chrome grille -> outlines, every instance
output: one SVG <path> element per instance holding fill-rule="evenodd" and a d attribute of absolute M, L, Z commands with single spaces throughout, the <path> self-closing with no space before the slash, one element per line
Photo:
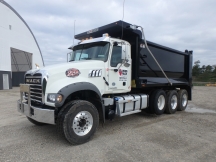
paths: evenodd
<path fill-rule="evenodd" d="M 29 84 L 30 86 L 30 97 L 31 101 L 33 101 L 37 102 L 42 103 L 42 97 L 43 97 L 42 93 L 43 95 L 42 91 L 42 87 L 41 83 L 42 81 L 41 74 L 37 74 L 39 73 L 35 74 L 32 76 L 28 74 L 27 74 L 25 78 L 26 84 Z M 26 81 L 31 80 L 33 79 L 40 79 L 40 81 L 41 79 L 40 84 L 36 83 L 29 83 Z M 25 93 L 26 100 L 29 97 L 27 93 Z"/>

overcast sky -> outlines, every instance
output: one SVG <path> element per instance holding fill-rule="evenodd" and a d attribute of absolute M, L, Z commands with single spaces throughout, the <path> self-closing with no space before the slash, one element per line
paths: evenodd
<path fill-rule="evenodd" d="M 182 51 L 186 49 L 194 51 L 193 60 L 200 60 L 201 65 L 216 65 L 216 0 L 134 0 L 125 0 L 124 21 L 144 27 L 146 39 L 153 42 Z M 74 20 L 76 20 L 76 27 L 75 34 L 76 34 L 108 24 L 122 19 L 123 0 L 41 0 L 4 0 L 8 3 L 16 10 L 27 23 L 33 32 L 38 42 L 42 52 L 45 63 L 45 65 L 49 65 L 59 63 L 66 62 L 66 53 L 70 52 L 67 48 L 73 44 L 74 27 Z"/>

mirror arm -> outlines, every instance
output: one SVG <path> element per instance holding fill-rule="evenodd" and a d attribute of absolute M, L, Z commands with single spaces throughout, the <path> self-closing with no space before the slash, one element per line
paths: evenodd
<path fill-rule="evenodd" d="M 123 63 L 127 62 L 126 61 L 126 59 L 124 59 L 118 69 L 114 69 L 114 72 L 118 72 Z"/>

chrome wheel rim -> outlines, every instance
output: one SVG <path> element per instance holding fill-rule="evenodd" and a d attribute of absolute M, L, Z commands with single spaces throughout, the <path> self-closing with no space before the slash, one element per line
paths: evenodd
<path fill-rule="evenodd" d="M 158 108 L 159 110 L 163 110 L 165 103 L 165 97 L 162 95 L 160 95 L 158 99 Z"/>
<path fill-rule="evenodd" d="M 174 94 L 171 98 L 171 107 L 174 111 L 177 107 L 177 96 L 175 95 Z"/>
<path fill-rule="evenodd" d="M 182 105 L 184 108 L 187 104 L 187 95 L 185 93 L 182 97 Z"/>
<path fill-rule="evenodd" d="M 75 133 L 79 136 L 83 136 L 87 134 L 91 131 L 93 124 L 93 118 L 91 114 L 87 111 L 82 111 L 78 113 L 75 117 L 73 121 L 72 127 Z"/>

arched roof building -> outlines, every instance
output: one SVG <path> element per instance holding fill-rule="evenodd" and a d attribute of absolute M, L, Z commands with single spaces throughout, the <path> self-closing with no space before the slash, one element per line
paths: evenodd
<path fill-rule="evenodd" d="M 38 44 L 35 37 L 33 33 L 27 24 L 21 16 L 6 2 L 1 0 L 0 3 L 0 89 L 8 89 L 13 87 L 11 86 L 18 86 L 19 84 L 24 82 L 24 73 L 29 70 L 35 67 L 35 63 L 39 65 L 40 67 L 44 65 L 42 54 Z"/>

